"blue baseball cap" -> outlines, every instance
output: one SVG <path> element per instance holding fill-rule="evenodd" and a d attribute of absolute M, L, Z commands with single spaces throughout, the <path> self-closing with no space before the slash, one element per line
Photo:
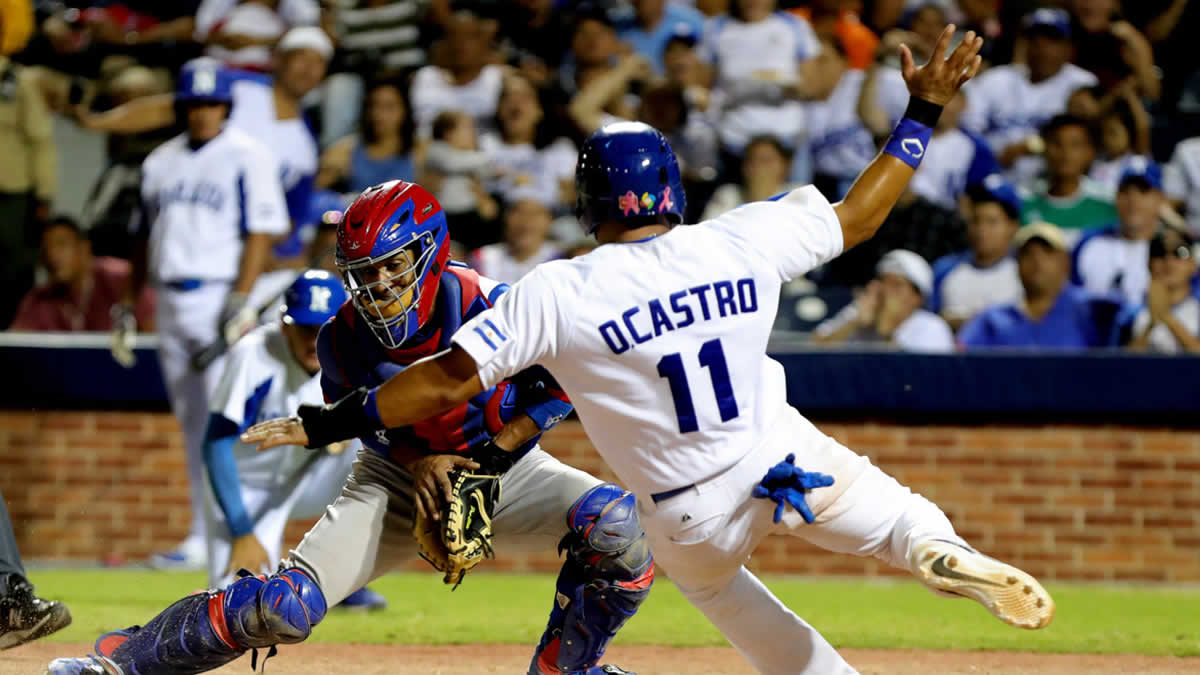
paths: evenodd
<path fill-rule="evenodd" d="M 1122 188 L 1130 181 L 1139 181 L 1144 187 L 1159 190 L 1163 190 L 1163 181 L 1161 167 L 1153 161 L 1143 157 L 1136 157 L 1130 160 L 1120 175 L 1118 182 L 1118 189 Z"/>
<path fill-rule="evenodd" d="M 349 297 L 340 279 L 326 270 L 307 270 L 300 275 L 284 293 L 284 302 L 282 310 L 282 318 L 285 323 L 303 326 L 320 326 L 333 317 Z"/>
<path fill-rule="evenodd" d="M 968 196 L 974 194 L 983 196 L 987 199 L 1001 204 L 1013 214 L 1019 214 L 1022 206 L 1022 201 L 1014 185 L 1010 182 L 1001 173 L 994 173 L 985 177 L 983 181 L 977 185 L 975 190 L 968 190 Z"/>
<path fill-rule="evenodd" d="M 1052 35 L 1062 38 L 1071 38 L 1071 22 L 1069 13 L 1065 10 L 1056 8 L 1040 8 L 1025 16 L 1023 23 L 1026 31 Z"/>

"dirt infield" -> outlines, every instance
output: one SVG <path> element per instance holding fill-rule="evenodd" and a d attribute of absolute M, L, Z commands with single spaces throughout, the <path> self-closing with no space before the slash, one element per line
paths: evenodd
<path fill-rule="evenodd" d="M 504 673 L 508 675 L 525 674 L 530 651 L 527 647 L 510 645 L 469 645 L 450 647 L 313 644 L 286 648 L 267 664 L 267 672 L 282 675 L 472 675 L 483 673 Z M 1009 652 L 966 652 L 915 650 L 847 650 L 842 653 L 863 675 L 956 673 L 1013 675 L 1031 673 L 1062 675 L 1106 673 L 1200 673 L 1200 658 L 1186 659 L 1132 655 L 1053 655 Z M 735 651 L 728 648 L 705 648 L 619 647 L 610 651 L 611 662 L 636 670 L 643 675 L 749 675 L 753 672 Z M 85 654 L 89 647 L 85 645 L 35 643 L 0 654 L 0 675 L 41 675 L 47 662 L 57 656 Z M 244 674 L 249 671 L 249 660 L 244 658 L 217 671 L 223 675 Z"/>

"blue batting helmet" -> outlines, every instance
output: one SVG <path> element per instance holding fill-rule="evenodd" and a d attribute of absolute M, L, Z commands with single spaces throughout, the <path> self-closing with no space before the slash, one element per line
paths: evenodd
<path fill-rule="evenodd" d="M 202 57 L 186 62 L 179 72 L 175 96 L 176 103 L 186 103 L 195 102 L 232 104 L 232 82 L 228 72 L 218 60 Z"/>
<path fill-rule="evenodd" d="M 594 132 L 585 140 L 578 157 L 575 180 L 576 194 L 576 215 L 584 229 L 590 234 L 600 225 L 607 222 L 627 223 L 632 226 L 645 224 L 648 216 L 666 215 L 672 224 L 683 223 L 686 200 L 678 161 L 666 137 L 659 130 L 640 122 L 617 122 L 606 125 Z"/>
<path fill-rule="evenodd" d="M 347 301 L 348 296 L 341 281 L 334 275 L 324 270 L 307 270 L 297 278 L 285 292 L 282 310 L 282 317 L 285 322 L 303 326 L 318 326 L 323 324 L 336 314 L 339 309 Z"/>

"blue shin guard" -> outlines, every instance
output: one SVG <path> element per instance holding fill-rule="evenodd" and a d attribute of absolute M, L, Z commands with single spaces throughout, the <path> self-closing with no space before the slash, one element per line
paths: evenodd
<path fill-rule="evenodd" d="M 326 605 L 322 591 L 307 574 L 298 568 L 289 568 L 270 577 L 244 576 L 223 589 L 201 592 L 180 599 L 145 625 L 103 635 L 96 643 L 96 653 L 109 659 L 129 675 L 187 675 L 213 670 L 236 659 L 249 649 L 270 647 L 273 653 L 275 645 L 297 643 L 308 637 L 312 629 L 325 615 Z"/>
<path fill-rule="evenodd" d="M 548 623 L 530 666 L 530 675 L 548 675 L 552 673 L 588 673 L 599 662 L 611 640 L 649 594 L 654 575 L 654 564 L 638 519 L 634 495 L 612 484 L 603 484 L 586 492 L 570 510 L 568 517 L 571 531 L 559 546 L 568 553 L 556 584 L 555 602 Z"/>

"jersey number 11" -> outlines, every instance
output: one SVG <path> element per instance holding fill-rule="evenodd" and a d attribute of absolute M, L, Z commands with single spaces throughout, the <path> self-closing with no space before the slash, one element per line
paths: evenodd
<path fill-rule="evenodd" d="M 657 364 L 658 375 L 668 379 L 681 434 L 699 430 L 696 414 L 682 358 L 680 352 L 663 356 Z M 699 362 L 701 366 L 709 369 L 713 388 L 722 422 L 728 421 L 737 417 L 739 413 L 720 339 L 718 338 L 704 343 L 699 350 Z"/>

